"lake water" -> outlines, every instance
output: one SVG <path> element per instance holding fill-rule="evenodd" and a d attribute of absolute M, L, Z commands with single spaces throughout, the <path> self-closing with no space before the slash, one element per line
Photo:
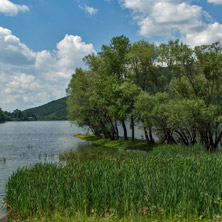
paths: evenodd
<path fill-rule="evenodd" d="M 73 137 L 74 134 L 87 133 L 88 128 L 80 128 L 74 125 L 71 125 L 69 121 L 38 121 L 36 122 L 8 122 L 0 125 L 0 217 L 6 213 L 4 209 L 1 209 L 2 205 L 2 201 L 5 195 L 5 186 L 10 176 L 18 167 L 29 166 L 34 164 L 38 162 L 57 162 L 60 153 L 70 149 L 77 151 L 82 147 L 91 143 L 84 141 L 77 138 Z M 135 132 L 135 138 L 142 138 L 143 132 L 137 128 Z M 128 130 L 128 137 L 131 133 L 130 126 L 129 122 L 126 123 Z M 119 125 L 119 133 L 121 137 L 123 135 L 123 131 L 121 125 Z"/>
<path fill-rule="evenodd" d="M 29 166 L 37 162 L 53 162 L 58 161 L 59 154 L 66 150 L 72 149 L 77 151 L 80 147 L 89 143 L 73 137 L 74 134 L 82 133 L 86 133 L 88 129 L 79 128 L 74 125 L 71 125 L 69 121 L 39 121 L 35 122 L 8 122 L 0 125 L 0 208 L 2 207 L 2 200 L 5 194 L 5 186 L 11 174 L 19 167 L 25 166 Z M 5 213 L 5 209 L 0 209 L 0 218 Z"/>

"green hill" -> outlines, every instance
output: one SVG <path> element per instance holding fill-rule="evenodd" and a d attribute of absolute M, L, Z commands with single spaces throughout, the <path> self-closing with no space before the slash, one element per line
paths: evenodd
<path fill-rule="evenodd" d="M 26 111 L 33 112 L 36 116 L 38 121 L 39 120 L 67 120 L 67 107 L 66 103 L 67 97 L 65 97 L 60 99 L 52 101 L 44 105 L 37 107 L 25 110 Z"/>

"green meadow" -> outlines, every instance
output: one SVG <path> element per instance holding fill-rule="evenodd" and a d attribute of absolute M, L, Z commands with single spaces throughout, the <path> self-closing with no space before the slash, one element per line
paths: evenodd
<path fill-rule="evenodd" d="M 221 152 L 213 153 L 208 152 L 200 145 L 191 146 L 165 145 L 155 147 L 146 152 L 122 150 L 93 145 L 82 149 L 78 152 L 68 151 L 60 155 L 60 164 L 37 164 L 31 167 L 17 169 L 8 181 L 5 201 L 12 210 L 8 221 L 130 221 L 221 221 L 222 209 L 222 156 Z"/>

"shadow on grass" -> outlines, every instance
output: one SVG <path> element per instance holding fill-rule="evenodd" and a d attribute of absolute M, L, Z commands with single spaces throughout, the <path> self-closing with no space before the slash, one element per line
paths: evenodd
<path fill-rule="evenodd" d="M 78 134 L 74 136 L 80 139 L 92 142 L 94 145 L 98 145 L 111 148 L 117 148 L 124 149 L 137 150 L 148 151 L 152 150 L 153 146 L 148 145 L 147 146 L 146 141 L 137 139 L 132 140 L 130 137 L 126 142 L 122 137 L 117 140 L 112 141 L 103 137 L 98 137 L 94 135 L 88 135 Z"/>

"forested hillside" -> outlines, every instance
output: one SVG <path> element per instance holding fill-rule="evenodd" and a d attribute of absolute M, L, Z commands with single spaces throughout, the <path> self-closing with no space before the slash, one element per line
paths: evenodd
<path fill-rule="evenodd" d="M 66 101 L 67 97 L 65 97 L 48 103 L 44 105 L 26 110 L 24 111 L 29 111 L 35 113 L 37 120 L 67 120 L 67 108 Z"/>

